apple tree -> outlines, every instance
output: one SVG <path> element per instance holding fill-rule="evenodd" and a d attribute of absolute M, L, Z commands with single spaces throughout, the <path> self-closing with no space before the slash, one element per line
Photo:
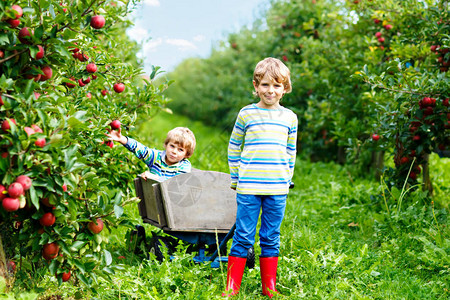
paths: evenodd
<path fill-rule="evenodd" d="M 394 149 L 394 157 L 395 169 L 390 172 L 391 185 L 402 186 L 406 179 L 412 185 L 417 183 L 420 173 L 423 174 L 423 189 L 432 192 L 428 169 L 428 157 L 432 151 L 443 153 L 448 150 L 450 139 L 449 81 L 448 68 L 450 61 L 450 53 L 448 4 L 443 1 L 375 1 L 366 7 L 368 16 L 372 19 L 373 27 L 372 38 L 367 40 L 370 51 L 366 55 L 371 58 L 363 69 L 355 75 L 371 85 L 371 90 L 366 96 L 367 102 L 378 102 L 376 128 L 381 138 L 378 142 L 381 146 Z"/>
<path fill-rule="evenodd" d="M 107 231 L 118 226 L 130 226 L 132 222 L 124 210 L 125 205 L 136 202 L 131 184 L 138 171 L 136 166 L 130 163 L 123 147 L 116 147 L 105 139 L 106 130 L 117 130 L 119 125 L 124 132 L 131 129 L 137 121 L 137 114 L 151 114 L 167 102 L 162 93 L 168 84 L 154 86 L 152 80 L 158 71 L 157 67 L 148 79 L 144 79 L 140 61 L 135 57 L 139 46 L 127 38 L 125 31 L 132 23 L 126 18 L 135 1 L 41 0 L 37 1 L 7 0 L 0 3 L 0 202 L 0 276 L 9 277 L 5 261 L 16 263 L 16 276 L 26 283 L 28 271 L 41 272 L 50 271 L 60 282 L 70 280 L 80 281 L 87 285 L 94 284 L 98 276 L 107 277 L 114 272 L 111 254 L 107 249 L 108 236 Z"/>

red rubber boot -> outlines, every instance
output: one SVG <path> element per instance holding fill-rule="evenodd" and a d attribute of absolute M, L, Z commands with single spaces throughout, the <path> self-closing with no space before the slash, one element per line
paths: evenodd
<path fill-rule="evenodd" d="M 271 299 L 274 295 L 274 293 L 279 293 L 276 289 L 276 278 L 278 261 L 278 257 L 260 257 L 260 269 L 262 285 L 263 295 L 268 295 Z"/>
<path fill-rule="evenodd" d="M 227 286 L 226 291 L 221 296 L 233 296 L 238 294 L 240 288 L 244 270 L 245 268 L 247 258 L 236 257 L 232 256 L 228 256 L 227 282 Z M 232 292 L 229 291 L 232 290 Z"/>

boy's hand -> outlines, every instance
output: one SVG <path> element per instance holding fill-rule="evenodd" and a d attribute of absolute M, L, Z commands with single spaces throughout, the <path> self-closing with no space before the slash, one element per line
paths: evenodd
<path fill-rule="evenodd" d="M 108 130 L 109 134 L 108 132 L 106 135 L 110 141 L 115 141 L 120 143 L 124 145 L 125 144 L 127 143 L 127 138 L 121 134 L 121 129 L 117 130 Z"/>

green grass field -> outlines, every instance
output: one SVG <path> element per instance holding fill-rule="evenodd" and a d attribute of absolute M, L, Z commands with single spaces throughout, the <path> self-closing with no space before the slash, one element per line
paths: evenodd
<path fill-rule="evenodd" d="M 450 295 L 450 234 L 448 217 L 450 160 L 432 155 L 432 174 L 438 201 L 433 205 L 420 190 L 403 199 L 402 209 L 398 212 L 392 199 L 380 197 L 382 190 L 380 183 L 374 180 L 354 178 L 348 168 L 332 163 L 313 163 L 303 160 L 297 161 L 294 179 L 295 187 L 289 195 L 285 218 L 282 226 L 280 258 L 277 287 L 281 294 L 274 299 L 448 299 Z M 194 264 L 191 260 L 194 254 L 188 252 L 186 246 L 180 244 L 173 260 L 157 263 L 154 256 L 149 259 L 134 254 L 127 249 L 124 241 L 125 229 L 102 233 L 109 236 L 111 249 L 115 261 L 121 263 L 120 267 L 111 278 L 111 282 L 101 281 L 91 291 L 66 283 L 58 286 L 53 276 L 47 275 L 37 279 L 38 291 L 42 291 L 41 300 L 56 294 L 68 299 L 219 299 L 226 282 L 226 264 L 215 270 L 207 264 Z M 195 132 L 198 146 L 191 160 L 195 168 L 227 172 L 226 151 L 229 136 L 222 131 L 176 116 L 161 114 L 154 119 L 147 121 L 130 134 L 148 145 L 160 148 L 168 130 L 177 126 L 187 126 Z M 261 294 L 258 262 L 255 268 L 245 271 L 241 291 L 235 299 L 265 299 Z M 127 208 L 140 224 L 137 206 Z M 145 223 L 147 234 L 159 230 Z M 258 242 L 254 249 L 259 253 Z"/>

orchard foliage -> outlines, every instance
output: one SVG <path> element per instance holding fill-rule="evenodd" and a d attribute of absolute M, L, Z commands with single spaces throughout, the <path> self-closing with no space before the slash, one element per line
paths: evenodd
<path fill-rule="evenodd" d="M 253 69 L 257 62 L 267 56 L 276 57 L 284 61 L 291 70 L 292 76 L 293 92 L 282 99 L 283 104 L 298 113 L 300 131 L 298 149 L 315 160 L 334 160 L 357 164 L 362 174 L 367 172 L 379 157 L 376 168 L 382 168 L 383 154 L 394 151 L 395 168 L 392 184 L 401 185 L 407 178 L 412 185 L 419 177 L 420 164 L 427 163 L 425 154 L 437 149 L 448 150 L 449 139 L 448 121 L 448 66 L 450 58 L 448 34 L 449 30 L 448 1 L 416 1 L 369 0 L 361 1 L 314 0 L 303 1 L 292 0 L 288 1 L 272 1 L 264 17 L 249 28 L 228 35 L 227 40 L 218 45 L 209 58 L 187 60 L 169 75 L 176 82 L 168 92 L 168 96 L 177 99 L 171 106 L 177 112 L 229 129 L 238 111 L 242 106 L 255 101 L 251 94 L 253 88 L 251 83 Z M 432 98 L 432 105 L 425 104 L 423 98 Z M 413 160 L 414 164 L 409 172 Z"/>
<path fill-rule="evenodd" d="M 2 203 L 0 210 L 0 235 L 7 258 L 17 264 L 17 275 L 26 281 L 26 272 L 47 269 L 62 282 L 72 277 L 90 286 L 100 276 L 107 277 L 115 271 L 111 256 L 106 247 L 109 228 L 130 224 L 130 218 L 124 212 L 124 205 L 135 202 L 130 184 L 138 171 L 136 166 L 130 163 L 124 149 L 106 141 L 105 135 L 113 120 L 120 120 L 124 131 L 133 127 L 138 113 L 149 114 L 166 103 L 162 93 L 168 84 L 154 86 L 150 81 L 142 79 L 141 62 L 136 59 L 138 45 L 127 38 L 125 31 L 132 23 L 126 18 L 133 5 L 130 1 L 112 1 L 80 0 L 60 1 L 42 0 L 36 1 L 8 0 L 0 2 L 0 121 L 2 125 L 0 132 L 0 187 Z M 4 270 L 5 262 L 1 261 L 0 270 Z M 156 75 L 156 68 L 150 79 Z"/>

